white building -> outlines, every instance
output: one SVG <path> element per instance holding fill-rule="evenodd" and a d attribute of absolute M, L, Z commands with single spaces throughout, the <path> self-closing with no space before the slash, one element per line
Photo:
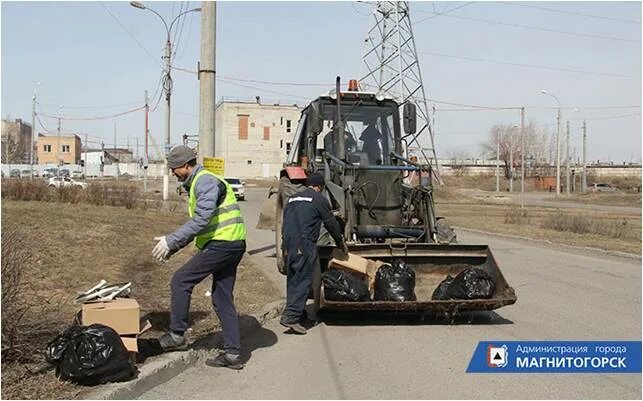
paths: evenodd
<path fill-rule="evenodd" d="M 228 100 L 224 99 L 217 104 L 216 121 L 215 156 L 225 158 L 225 175 L 243 178 L 259 178 L 278 177 L 291 145 L 300 115 L 302 107 L 292 104 L 286 105 L 272 102 L 266 103 L 258 98 L 254 101 Z"/>

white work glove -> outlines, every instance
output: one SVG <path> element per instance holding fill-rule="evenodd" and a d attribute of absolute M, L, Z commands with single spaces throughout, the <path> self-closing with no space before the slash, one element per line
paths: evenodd
<path fill-rule="evenodd" d="M 158 241 L 157 245 L 153 248 L 152 254 L 155 258 L 162 262 L 168 259 L 168 256 L 170 251 L 167 243 L 166 236 L 156 237 L 153 239 Z"/>

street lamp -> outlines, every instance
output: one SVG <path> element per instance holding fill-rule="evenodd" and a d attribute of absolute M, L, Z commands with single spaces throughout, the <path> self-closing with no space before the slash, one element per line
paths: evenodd
<path fill-rule="evenodd" d="M 557 154 L 556 161 L 556 197 L 560 196 L 560 132 L 561 110 L 561 106 L 560 102 L 556 96 L 544 89 L 540 91 L 543 94 L 551 96 L 555 99 L 558 104 L 557 122 L 556 145 L 557 149 L 556 154 Z"/>
<path fill-rule="evenodd" d="M 163 185 L 163 200 L 167 200 L 169 193 L 169 172 L 167 162 L 167 154 L 169 153 L 171 140 L 170 135 L 171 130 L 170 126 L 171 104 L 172 83 L 171 72 L 171 58 L 172 46 L 170 38 L 171 31 L 174 24 L 180 17 L 188 13 L 201 11 L 201 8 L 196 8 L 185 11 L 177 15 L 168 26 L 165 20 L 159 13 L 140 2 L 131 0 L 130 5 L 135 8 L 143 10 L 148 10 L 160 18 L 166 30 L 167 35 L 164 58 L 165 62 L 164 71 L 163 88 L 165 92 L 167 105 L 166 114 L 166 135 L 164 168 Z"/>

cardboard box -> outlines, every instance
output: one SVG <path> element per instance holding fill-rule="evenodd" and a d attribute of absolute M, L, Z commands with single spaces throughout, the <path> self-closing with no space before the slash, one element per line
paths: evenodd
<path fill-rule="evenodd" d="M 83 304 L 81 309 L 83 325 L 89 325 L 97 323 L 110 327 L 118 333 L 127 350 L 133 352 L 138 352 L 137 340 L 137 336 L 151 328 L 149 321 L 140 322 L 140 308 L 138 303 L 135 299 L 127 298 L 116 298 L 115 300 L 107 302 L 100 302 Z"/>
<path fill-rule="evenodd" d="M 86 303 L 82 305 L 82 321 L 84 325 L 89 325 L 99 323 L 111 327 L 120 335 L 136 335 L 140 333 L 140 308 L 138 303 L 135 299 L 127 298 L 116 298 L 115 300 L 107 302 Z"/>
<path fill-rule="evenodd" d="M 368 288 L 373 296 L 375 279 L 377 271 L 381 266 L 385 264 L 384 262 L 376 260 L 377 261 L 370 260 L 351 253 L 345 254 L 337 249 L 333 251 L 332 258 L 329 262 L 329 267 L 347 270 L 366 276 L 368 280 Z"/>

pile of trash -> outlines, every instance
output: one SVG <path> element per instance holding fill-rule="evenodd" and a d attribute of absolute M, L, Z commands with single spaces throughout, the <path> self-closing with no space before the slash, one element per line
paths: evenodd
<path fill-rule="evenodd" d="M 57 378 L 83 385 L 93 385 L 130 380 L 138 374 L 134 362 L 133 353 L 138 352 L 137 336 L 150 327 L 147 320 L 142 326 L 140 320 L 140 307 L 137 301 L 129 297 L 131 293 L 131 282 L 109 285 L 104 279 L 97 284 L 86 291 L 79 292 L 72 302 L 81 304 L 81 308 L 76 315 L 73 324 L 62 333 L 49 342 L 45 351 L 45 360 L 55 367 Z"/>
<path fill-rule="evenodd" d="M 433 300 L 454 300 L 488 299 L 492 297 L 495 291 L 495 283 L 491 276 L 486 272 L 479 268 L 467 268 L 454 277 L 448 275 L 446 279 L 441 282 L 432 295 Z"/>
<path fill-rule="evenodd" d="M 48 344 L 45 355 L 46 361 L 56 367 L 56 376 L 61 379 L 84 385 L 94 385 L 112 382 L 126 381 L 136 376 L 137 370 L 130 357 L 130 353 L 125 347 L 118 334 L 112 328 L 99 324 L 93 324 L 89 326 L 72 325 Z"/>
<path fill-rule="evenodd" d="M 415 272 L 403 260 L 396 259 L 390 264 L 381 264 L 375 275 L 373 296 L 371 297 L 366 277 L 348 271 L 336 269 L 330 269 L 322 275 L 322 282 L 324 286 L 324 295 L 327 300 L 345 302 L 388 301 L 402 302 L 416 300 L 415 290 Z"/>

